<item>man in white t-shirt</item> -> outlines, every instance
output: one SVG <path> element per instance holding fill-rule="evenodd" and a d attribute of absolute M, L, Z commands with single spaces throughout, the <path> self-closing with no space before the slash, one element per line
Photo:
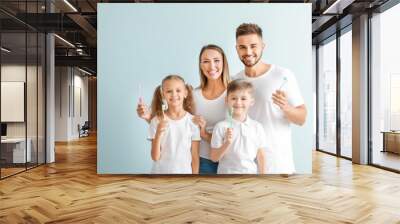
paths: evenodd
<path fill-rule="evenodd" d="M 291 123 L 302 125 L 305 123 L 307 112 L 305 104 L 293 73 L 289 70 L 273 64 L 267 64 L 261 60 L 265 44 L 262 39 L 262 30 L 258 25 L 244 23 L 239 26 L 236 31 L 236 48 L 239 58 L 246 68 L 232 78 L 235 79 L 244 79 L 252 83 L 255 89 L 255 102 L 254 106 L 250 108 L 249 115 L 254 119 L 262 124 L 266 133 L 266 141 L 269 146 L 265 153 L 266 158 L 265 165 L 265 173 L 274 174 L 291 174 L 295 172 L 291 139 L 291 131 L 290 127 Z"/>

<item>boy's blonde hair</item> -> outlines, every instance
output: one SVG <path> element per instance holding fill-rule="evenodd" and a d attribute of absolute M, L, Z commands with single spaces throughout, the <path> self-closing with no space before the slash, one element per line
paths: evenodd
<path fill-rule="evenodd" d="M 254 91 L 254 87 L 250 82 L 246 81 L 243 79 L 237 79 L 232 81 L 228 84 L 227 91 L 227 95 L 228 95 L 233 92 L 240 90 L 245 90 L 249 91 L 249 93 L 253 96 Z"/>

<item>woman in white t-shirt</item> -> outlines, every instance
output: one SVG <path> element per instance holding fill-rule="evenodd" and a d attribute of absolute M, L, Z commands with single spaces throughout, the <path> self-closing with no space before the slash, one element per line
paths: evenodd
<path fill-rule="evenodd" d="M 193 91 L 193 97 L 195 108 L 193 122 L 199 126 L 201 139 L 200 144 L 200 165 L 199 174 L 217 174 L 218 162 L 213 162 L 210 158 L 210 144 L 212 132 L 215 124 L 220 121 L 225 119 L 226 110 L 225 105 L 226 89 L 230 80 L 228 64 L 224 51 L 217 45 L 210 44 L 203 47 L 200 52 L 199 57 L 200 86 Z M 150 122 L 150 113 L 146 105 L 142 101 L 137 108 L 137 112 L 140 117 Z"/>
<path fill-rule="evenodd" d="M 213 162 L 210 158 L 210 145 L 213 129 L 217 122 L 225 119 L 226 110 L 225 105 L 226 89 L 230 80 L 228 64 L 224 51 L 219 46 L 213 45 L 206 45 L 201 50 L 199 56 L 199 70 L 201 83 L 199 87 L 194 90 L 193 94 L 195 105 L 195 116 L 193 120 L 200 128 L 201 141 L 200 142 L 200 174 L 217 174 L 218 162 Z"/>

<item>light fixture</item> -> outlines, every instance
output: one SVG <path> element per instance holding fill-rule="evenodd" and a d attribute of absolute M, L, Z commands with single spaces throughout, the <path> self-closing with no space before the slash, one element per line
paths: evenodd
<path fill-rule="evenodd" d="M 82 69 L 78 67 L 78 71 L 79 70 L 84 73 L 90 76 L 92 76 L 92 74 L 87 71 Z"/>
<path fill-rule="evenodd" d="M 78 10 L 69 2 L 67 1 L 69 0 L 64 0 L 64 1 L 74 12 L 78 12 Z"/>
<path fill-rule="evenodd" d="M 344 9 L 354 2 L 356 0 L 337 0 L 326 9 L 321 13 L 323 14 L 342 14 Z"/>
<path fill-rule="evenodd" d="M 74 45 L 65 39 L 60 36 L 56 34 L 53 35 L 68 45 L 74 48 L 75 48 L 75 45 Z"/>
<path fill-rule="evenodd" d="M 10 53 L 12 51 L 4 47 L 1 47 L 1 51 L 3 51 L 7 53 Z"/>
<path fill-rule="evenodd" d="M 77 48 L 76 51 L 78 55 L 83 55 L 84 54 L 83 49 L 79 48 Z"/>

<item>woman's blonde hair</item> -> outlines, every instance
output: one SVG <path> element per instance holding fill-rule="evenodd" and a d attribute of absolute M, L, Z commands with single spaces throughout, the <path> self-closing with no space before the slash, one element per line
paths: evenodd
<path fill-rule="evenodd" d="M 163 98 L 162 93 L 162 88 L 165 82 L 169 80 L 180 80 L 185 86 L 187 90 L 187 95 L 183 102 L 183 106 L 184 110 L 192 114 L 195 112 L 194 103 L 192 92 L 193 88 L 189 85 L 185 83 L 184 79 L 181 76 L 177 75 L 169 75 L 163 79 L 161 85 L 160 85 L 155 89 L 151 105 L 151 112 L 152 110 L 151 118 L 157 117 L 161 118 L 163 114 L 162 107 L 162 103 Z"/>
<path fill-rule="evenodd" d="M 223 65 L 223 70 L 220 78 L 221 78 L 226 89 L 230 81 L 229 68 L 226 56 L 223 50 L 219 46 L 212 44 L 208 44 L 210 45 L 203 46 L 200 52 L 199 57 L 199 63 L 200 83 L 200 88 L 203 89 L 207 86 L 207 78 L 204 74 L 201 68 L 201 57 L 203 53 L 207 50 L 214 50 L 218 52 L 222 55 Z"/>

